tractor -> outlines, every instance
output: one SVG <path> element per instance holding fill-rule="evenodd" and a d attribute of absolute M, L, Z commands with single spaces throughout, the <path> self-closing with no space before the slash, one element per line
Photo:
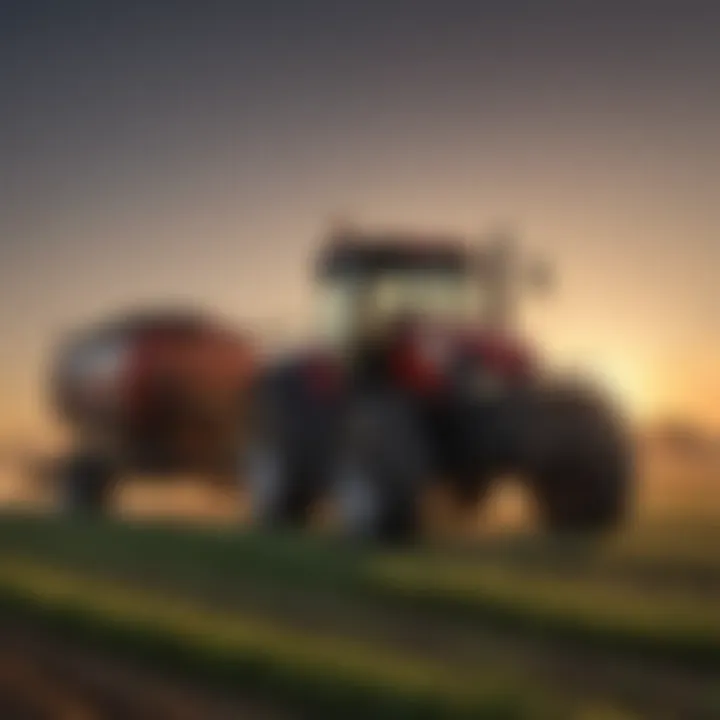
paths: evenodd
<path fill-rule="evenodd" d="M 355 538 L 403 544 L 417 539 L 423 531 L 421 502 L 428 489 L 439 484 L 469 513 L 475 513 L 497 479 L 511 474 L 524 480 L 543 526 L 551 533 L 599 533 L 617 527 L 627 515 L 632 465 L 627 425 L 620 409 L 605 390 L 578 376 L 562 377 L 547 368 L 538 353 L 519 337 L 515 315 L 526 278 L 537 288 L 548 287 L 550 275 L 542 265 L 524 270 L 510 238 L 503 237 L 474 246 L 461 239 L 404 232 L 369 232 L 350 227 L 333 230 L 323 244 L 315 265 L 320 339 L 316 346 L 280 355 L 264 366 L 255 379 L 250 402 L 250 433 L 244 469 L 253 521 L 261 526 L 300 528 L 310 523 L 319 502 L 330 503 L 342 533 Z"/>

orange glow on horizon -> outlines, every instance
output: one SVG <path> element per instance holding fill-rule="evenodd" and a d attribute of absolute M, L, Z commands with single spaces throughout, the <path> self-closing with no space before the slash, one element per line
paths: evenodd
<path fill-rule="evenodd" d="M 610 360 L 593 369 L 603 383 L 615 394 L 625 410 L 633 419 L 641 422 L 652 420 L 658 408 L 659 400 L 657 390 L 653 388 L 651 380 L 639 365 L 633 363 L 631 359 Z"/>

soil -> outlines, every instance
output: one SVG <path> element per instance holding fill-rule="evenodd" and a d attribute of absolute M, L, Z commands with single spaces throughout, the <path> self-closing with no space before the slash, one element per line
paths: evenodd
<path fill-rule="evenodd" d="M 270 705 L 246 698 L 223 695 L 212 689 L 188 683 L 187 679 L 167 676 L 110 656 L 83 648 L 64 640 L 41 633 L 32 627 L 14 625 L 0 627 L 0 717 L 6 720 L 289 720 L 294 716 Z"/>

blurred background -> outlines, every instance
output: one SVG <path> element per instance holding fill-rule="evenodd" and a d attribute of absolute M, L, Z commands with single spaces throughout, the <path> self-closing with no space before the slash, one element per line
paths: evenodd
<path fill-rule="evenodd" d="M 654 5 L 533 3 L 363 3 L 210 3 L 200 12 L 194 5 L 55 3 L 6 3 L 0 25 L 3 110 L 0 231 L 0 332 L 2 336 L 0 438 L 7 449 L 44 447 L 59 442 L 62 431 L 45 404 L 47 364 L 61 333 L 127 306 L 194 302 L 274 338 L 301 337 L 310 325 L 314 302 L 306 269 L 329 220 L 339 215 L 362 223 L 436 228 L 471 236 L 498 221 L 514 229 L 527 247 L 540 248 L 557 266 L 560 290 L 550 301 L 527 304 L 527 329 L 558 363 L 588 367 L 618 389 L 641 430 L 683 424 L 699 434 L 717 437 L 720 427 L 720 331 L 715 271 L 720 265 L 718 184 L 720 183 L 717 11 L 711 3 Z"/>

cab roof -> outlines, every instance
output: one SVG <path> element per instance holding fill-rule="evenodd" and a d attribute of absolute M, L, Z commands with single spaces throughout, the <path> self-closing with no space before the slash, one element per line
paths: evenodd
<path fill-rule="evenodd" d="M 444 272 L 461 274 L 467 272 L 471 265 L 471 256 L 465 243 L 461 240 L 452 236 L 393 231 L 377 233 L 368 233 L 351 230 L 331 234 L 320 254 L 317 271 L 321 277 L 331 277 L 350 274 L 371 275 L 385 272 L 424 271 Z"/>

